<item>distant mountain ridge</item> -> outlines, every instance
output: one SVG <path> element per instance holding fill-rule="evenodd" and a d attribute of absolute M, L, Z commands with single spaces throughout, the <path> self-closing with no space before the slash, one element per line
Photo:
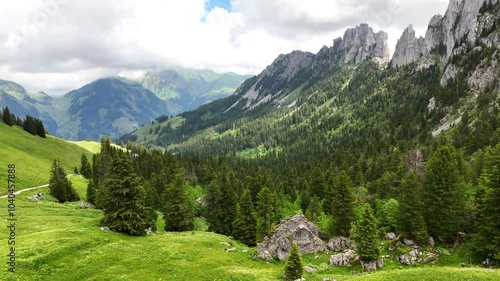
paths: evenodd
<path fill-rule="evenodd" d="M 231 95 L 248 76 L 242 76 L 232 73 L 225 73 L 221 74 L 208 70 L 176 70 L 166 70 L 147 73 L 142 80 L 130 80 L 122 78 L 103 78 L 88 84 L 61 97 L 51 97 L 43 92 L 29 93 L 20 85 L 11 81 L 0 80 L 0 106 L 7 106 L 19 117 L 30 115 L 41 119 L 50 133 L 69 140 L 100 139 L 103 135 L 107 135 L 115 139 L 122 135 L 130 132 L 162 115 L 174 115 L 187 110 L 192 110 L 205 103 Z"/>
<path fill-rule="evenodd" d="M 165 101 L 171 114 L 176 114 L 185 111 L 194 109 L 205 103 L 231 95 L 249 76 L 243 76 L 232 73 L 226 73 L 220 74 L 210 70 L 191 70 L 182 69 L 178 70 L 166 70 L 148 73 L 141 79 L 140 84 L 145 88 L 153 92 L 160 98 Z"/>

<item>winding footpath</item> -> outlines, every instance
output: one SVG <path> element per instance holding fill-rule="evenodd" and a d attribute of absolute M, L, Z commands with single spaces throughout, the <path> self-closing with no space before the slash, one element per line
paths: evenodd
<path fill-rule="evenodd" d="M 14 191 L 14 195 L 17 195 L 24 192 L 36 189 L 38 189 L 49 186 L 49 184 L 45 184 L 43 185 L 22 189 L 15 192 Z M 0 199 L 6 198 L 9 196 L 7 195 L 2 195 L 4 196 L 0 196 Z M 75 176 L 75 174 L 70 174 L 66 176 L 68 177 Z"/>

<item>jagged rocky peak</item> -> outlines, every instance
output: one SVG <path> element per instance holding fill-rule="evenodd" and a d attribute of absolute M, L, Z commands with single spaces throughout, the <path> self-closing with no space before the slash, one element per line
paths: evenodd
<path fill-rule="evenodd" d="M 418 39 L 415 35 L 415 31 L 412 24 L 404 30 L 403 34 L 396 44 L 395 52 L 391 62 L 391 66 L 398 67 L 421 59 L 428 56 L 428 52 L 425 46 L 425 42 L 423 37 L 421 35 Z"/>
<path fill-rule="evenodd" d="M 482 5 L 489 0 L 451 0 L 444 17 L 436 16 L 432 18 L 426 36 L 426 45 L 429 50 L 439 49 L 441 45 L 446 47 L 446 53 L 443 48 L 442 55 L 447 59 L 451 57 L 455 43 L 460 42 L 464 39 L 470 46 L 474 45 L 476 40 L 480 34 L 478 29 L 479 23 L 478 19 L 478 14 Z M 493 0 L 495 3 L 497 0 Z"/>
<path fill-rule="evenodd" d="M 388 61 L 390 57 L 390 54 L 388 46 L 388 35 L 383 30 L 376 33 L 373 30 L 368 24 L 361 24 L 357 27 L 346 30 L 342 39 L 339 38 L 334 40 L 333 50 L 343 52 L 342 63 L 351 63 L 358 64 L 368 59 L 377 58 L 384 61 Z"/>
<path fill-rule="evenodd" d="M 399 66 L 429 58 L 431 54 L 438 54 L 444 62 L 448 61 L 452 56 L 461 54 L 460 48 L 465 49 L 474 47 L 479 38 L 486 45 L 495 44 L 498 40 L 498 34 L 494 34 L 490 36 L 492 38 L 481 38 L 482 32 L 492 27 L 498 16 L 487 13 L 481 13 L 481 7 L 486 3 L 497 4 L 499 0 L 450 0 L 445 16 L 439 15 L 432 17 L 429 23 L 422 46 L 422 40 L 415 38 L 413 30 L 409 28 L 404 31 L 397 44 L 392 63 L 393 66 Z"/>
<path fill-rule="evenodd" d="M 274 60 L 272 64 L 267 67 L 258 77 L 276 75 L 283 79 L 295 76 L 300 70 L 300 69 L 309 67 L 312 63 L 314 61 L 315 55 L 309 52 L 297 51 L 297 50 L 285 55 L 281 54 Z"/>

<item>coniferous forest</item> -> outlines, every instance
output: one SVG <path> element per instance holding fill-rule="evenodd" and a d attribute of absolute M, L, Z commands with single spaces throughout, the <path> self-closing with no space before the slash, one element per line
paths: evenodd
<path fill-rule="evenodd" d="M 375 260 L 381 255 L 376 245 L 383 234 L 390 232 L 424 245 L 431 237 L 443 246 L 452 246 L 466 235 L 470 246 L 470 257 L 476 262 L 498 263 L 500 256 L 500 227 L 498 217 L 499 189 L 500 117 L 498 103 L 497 80 L 474 100 L 470 99 L 471 89 L 459 78 L 449 81 L 446 87 L 440 86 L 441 68 L 437 65 L 418 71 L 414 65 L 383 69 L 371 61 L 355 67 L 346 65 L 336 68 L 318 81 L 304 85 L 297 108 L 279 109 L 268 105 L 245 113 L 229 112 L 224 115 L 216 108 L 234 103 L 235 97 L 226 98 L 175 118 L 184 118 L 184 123 L 176 128 L 167 125 L 167 132 L 158 131 L 157 145 L 168 146 L 168 150 L 149 150 L 141 145 L 128 142 L 126 158 L 121 155 L 126 152 L 110 148 L 108 139 L 103 139 L 102 151 L 93 158 L 92 188 L 96 188 L 97 202 L 111 191 L 103 183 L 111 178 L 117 161 L 126 161 L 141 190 L 133 201 L 138 210 L 153 209 L 164 214 L 166 231 L 182 231 L 194 229 L 194 218 L 203 218 L 208 224 L 208 230 L 233 237 L 248 245 L 254 245 L 272 233 L 282 220 L 300 212 L 319 227 L 323 238 L 338 236 L 351 237 L 358 245 L 359 256 L 367 260 Z M 499 59 L 487 48 L 479 54 L 472 51 L 460 61 L 465 65 Z M 437 134 L 433 130 L 450 114 L 461 117 L 461 122 Z M 136 226 L 142 226 L 155 217 L 137 213 Z M 258 152 L 250 156 L 240 153 L 256 147 Z M 430 100 L 435 100 L 435 107 L 429 106 Z M 203 198 L 203 204 L 198 203 L 195 198 Z M 131 234 L 141 234 L 132 230 L 125 230 Z M 169 122 L 169 117 L 158 121 Z"/>

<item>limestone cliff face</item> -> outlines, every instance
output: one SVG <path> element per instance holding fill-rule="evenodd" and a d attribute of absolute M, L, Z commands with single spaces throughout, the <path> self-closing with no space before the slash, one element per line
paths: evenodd
<path fill-rule="evenodd" d="M 408 64 L 412 62 L 417 61 L 423 58 L 428 57 L 429 54 L 427 49 L 425 46 L 425 42 L 423 37 L 416 38 L 414 29 L 411 24 L 403 33 L 403 34 L 396 44 L 396 49 L 392 59 L 391 66 L 397 67 Z"/>
<path fill-rule="evenodd" d="M 285 92 L 287 88 L 292 88 L 300 85 L 315 75 L 319 75 L 326 70 L 336 65 L 343 64 L 358 64 L 369 59 L 373 59 L 379 62 L 388 62 L 390 57 L 387 33 L 380 31 L 376 33 L 366 23 L 361 25 L 348 29 L 342 38 L 338 38 L 333 41 L 333 46 L 329 47 L 323 47 L 316 55 L 308 52 L 294 51 L 288 54 L 279 56 L 262 72 L 258 75 L 252 85 L 244 83 L 234 94 L 242 96 L 230 109 L 237 107 L 244 110 L 251 109 L 256 107 L 262 104 L 270 102 Z"/>
<path fill-rule="evenodd" d="M 336 51 L 345 53 L 342 59 L 343 63 L 347 64 L 351 63 L 358 64 L 368 59 L 375 58 L 386 60 L 390 57 L 387 43 L 388 41 L 388 34 L 380 30 L 377 34 L 366 24 L 362 24 L 356 27 L 348 29 L 345 33 L 342 40 L 335 40 L 332 48 Z"/>
<path fill-rule="evenodd" d="M 440 15 L 433 16 L 430 21 L 424 38 L 415 38 L 414 32 L 412 26 L 408 27 L 398 41 L 391 65 L 394 66 L 399 66 L 426 59 L 433 54 L 439 55 L 443 61 L 447 61 L 454 55 L 459 55 L 463 54 L 464 50 L 470 49 L 476 46 L 478 40 L 489 46 L 498 43 L 499 36 L 498 32 L 494 32 L 486 37 L 482 36 L 483 31 L 491 29 L 498 18 L 498 13 L 494 14 L 487 11 L 481 11 L 481 7 L 486 3 L 497 4 L 499 0 L 451 0 L 444 16 Z"/>

